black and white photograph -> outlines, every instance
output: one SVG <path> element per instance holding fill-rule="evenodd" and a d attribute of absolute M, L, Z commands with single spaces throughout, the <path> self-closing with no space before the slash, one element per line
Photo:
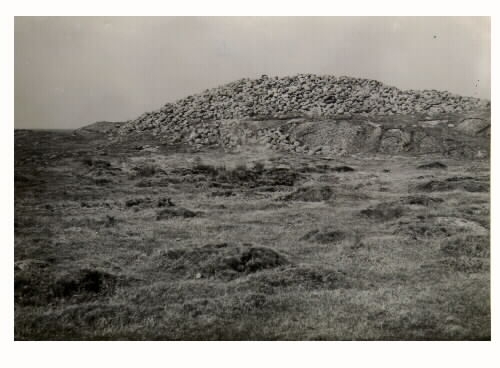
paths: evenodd
<path fill-rule="evenodd" d="M 481 16 L 16 16 L 14 20 L 14 164 L 13 265 L 13 339 L 22 341 L 491 341 L 490 183 L 491 105 L 491 17 Z"/>

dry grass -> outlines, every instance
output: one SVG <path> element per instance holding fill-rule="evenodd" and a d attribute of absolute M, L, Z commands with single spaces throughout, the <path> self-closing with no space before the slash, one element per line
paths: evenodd
<path fill-rule="evenodd" d="M 469 340 L 490 339 L 489 224 L 489 192 L 467 190 L 472 181 L 475 187 L 488 187 L 489 162 L 462 162 L 450 159 L 378 156 L 358 156 L 337 160 L 297 155 L 287 155 L 255 149 L 232 154 L 211 151 L 195 154 L 164 146 L 158 153 L 140 152 L 92 139 L 85 143 L 60 133 L 16 137 L 16 184 L 15 221 L 15 336 L 17 340 L 109 339 L 156 340 L 345 340 L 406 339 Z M 315 202 L 290 193 L 302 193 L 298 188 L 319 188 L 328 187 L 328 196 L 318 196 Z M 431 180 L 455 184 L 443 191 L 417 190 Z M 420 168 L 416 167 L 434 161 L 441 161 L 448 169 Z M 469 176 L 462 185 L 447 179 Z M 107 155 L 94 158 L 98 145 Z M 144 178 L 151 181 L 149 186 L 137 186 Z M 335 169 L 347 165 L 355 171 Z M 41 142 L 36 147 L 29 144 L 35 139 Z"/>

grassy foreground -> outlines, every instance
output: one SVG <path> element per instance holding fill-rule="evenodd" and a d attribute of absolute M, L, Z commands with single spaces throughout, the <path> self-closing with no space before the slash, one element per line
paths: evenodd
<path fill-rule="evenodd" d="M 41 132 L 17 131 L 15 145 L 15 338 L 19 340 L 276 340 L 490 340 L 489 160 L 463 161 L 438 157 L 374 156 L 361 155 L 339 159 L 293 154 L 282 154 L 254 146 L 233 154 L 213 150 L 192 153 L 185 147 L 156 146 L 147 140 L 112 144 L 101 138 L 80 136 L 67 132 Z"/>

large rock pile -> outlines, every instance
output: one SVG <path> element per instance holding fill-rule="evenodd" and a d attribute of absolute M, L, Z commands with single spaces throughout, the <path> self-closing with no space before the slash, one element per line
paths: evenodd
<path fill-rule="evenodd" d="M 121 136 L 144 132 L 173 143 L 185 143 L 198 148 L 210 146 L 233 150 L 248 144 L 264 145 L 273 150 L 322 155 L 341 155 L 362 152 L 377 152 L 393 154 L 405 152 L 423 153 L 434 152 L 471 156 L 477 153 L 479 143 L 474 143 L 474 147 L 465 149 L 463 135 L 475 136 L 489 134 L 489 101 L 434 90 L 416 91 L 403 91 L 372 80 L 342 77 L 307 75 L 298 75 L 293 77 L 275 78 L 244 79 L 167 104 L 159 110 L 147 113 L 122 125 L 118 130 Z"/>
<path fill-rule="evenodd" d="M 322 76 L 301 74 L 292 77 L 272 78 L 264 75 L 258 79 L 242 79 L 213 89 L 207 90 L 200 94 L 189 96 L 174 103 L 168 103 L 159 110 L 146 113 L 124 125 L 120 131 L 124 134 L 132 132 L 150 130 L 158 134 L 170 132 L 175 135 L 191 134 L 191 125 L 205 121 L 235 119 L 283 118 L 294 116 L 326 117 L 343 116 L 352 114 L 371 115 L 411 114 L 424 112 L 431 114 L 462 112 L 473 110 L 479 107 L 488 107 L 490 102 L 475 98 L 456 95 L 445 91 L 427 90 L 420 91 L 410 90 L 405 91 L 386 85 L 374 80 L 346 77 Z"/>

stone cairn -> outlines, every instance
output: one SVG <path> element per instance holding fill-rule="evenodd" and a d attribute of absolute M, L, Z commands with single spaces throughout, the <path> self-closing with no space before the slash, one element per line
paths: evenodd
<path fill-rule="evenodd" d="M 174 143 L 186 142 L 194 146 L 203 146 L 210 145 L 228 148 L 236 147 L 251 138 L 274 147 L 279 144 L 280 149 L 307 153 L 310 149 L 284 133 L 280 128 L 251 131 L 238 126 L 240 120 L 259 120 L 290 119 L 299 117 L 333 119 L 340 119 L 358 115 L 363 116 L 424 113 L 428 115 L 435 115 L 445 113 L 461 113 L 489 107 L 490 101 L 434 90 L 403 90 L 382 84 L 378 81 L 351 77 L 320 76 L 308 74 L 302 74 L 283 78 L 263 76 L 257 79 L 243 79 L 184 98 L 173 103 L 168 103 L 158 110 L 145 113 L 133 120 L 127 122 L 118 130 L 122 136 L 146 131 Z"/>

